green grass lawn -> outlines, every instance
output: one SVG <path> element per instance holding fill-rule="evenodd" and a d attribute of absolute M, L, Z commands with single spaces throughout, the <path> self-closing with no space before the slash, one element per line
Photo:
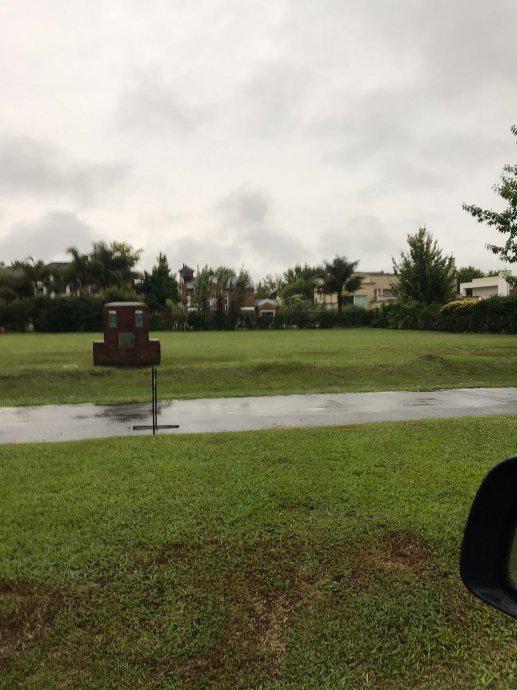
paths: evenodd
<path fill-rule="evenodd" d="M 160 333 L 163 360 L 159 377 L 160 397 L 165 398 L 182 398 L 324 392 L 438 388 L 445 387 L 503 386 L 517 385 L 517 336 L 381 330 L 377 329 L 336 329 L 238 332 Z M 100 336 L 93 334 L 11 334 L 0 337 L 0 405 L 26 405 L 48 403 L 135 401 L 149 399 L 149 375 L 147 370 L 92 367 L 92 340 Z"/>
<path fill-rule="evenodd" d="M 517 678 L 517 622 L 477 602 L 460 584 L 458 557 L 463 526 L 476 488 L 488 469 L 517 448 L 517 417 L 501 417 L 219 435 L 138 437 L 59 444 L 0 446 L 0 683 L 2 688 L 391 688 L 514 688 Z"/>

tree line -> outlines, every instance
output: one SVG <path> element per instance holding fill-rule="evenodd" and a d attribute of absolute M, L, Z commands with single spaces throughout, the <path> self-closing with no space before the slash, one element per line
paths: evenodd
<path fill-rule="evenodd" d="M 108 298 L 112 295 L 144 299 L 153 311 L 176 306 L 179 301 L 178 283 L 164 254 L 160 252 L 151 271 L 138 272 L 137 268 L 142 252 L 125 242 L 94 242 L 90 252 L 82 253 L 75 247 L 68 248 L 69 261 L 48 264 L 32 257 L 14 261 L 7 267 L 0 260 L 0 304 L 8 304 L 14 300 L 35 297 L 44 287 L 50 293 L 63 294 L 66 288 L 79 295 L 88 294 Z M 456 268 L 453 256 L 445 256 L 425 226 L 407 237 L 408 246 L 398 259 L 393 259 L 393 271 L 398 280 L 392 289 L 398 301 L 426 304 L 445 304 L 457 296 L 459 283 L 485 276 L 484 271 L 472 266 Z M 299 264 L 289 268 L 279 275 L 267 275 L 257 283 L 254 289 L 256 298 L 281 298 L 282 302 L 313 302 L 315 293 L 337 295 L 337 311 L 342 313 L 345 296 L 358 290 L 362 280 L 357 271 L 359 260 L 348 260 L 346 256 L 337 256 L 331 261 L 325 261 L 322 265 Z M 517 165 L 506 165 L 495 190 L 507 206 L 501 211 L 487 210 L 473 204 L 464 204 L 463 208 L 476 219 L 503 235 L 504 244 L 489 243 L 486 248 L 508 263 L 517 263 Z M 220 313 L 224 310 L 225 291 L 231 286 L 233 309 L 239 310 L 252 286 L 250 275 L 244 268 L 237 272 L 227 266 L 205 267 L 197 272 L 191 303 L 203 314 L 213 311 Z M 511 131 L 517 138 L 517 127 L 513 126 Z"/>

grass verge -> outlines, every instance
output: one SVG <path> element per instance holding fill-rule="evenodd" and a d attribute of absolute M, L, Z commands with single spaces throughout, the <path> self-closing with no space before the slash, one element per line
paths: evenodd
<path fill-rule="evenodd" d="M 488 469 L 517 448 L 517 418 L 497 417 L 183 437 L 164 436 L 53 444 L 0 447 L 0 649 L 1 687 L 290 688 L 515 688 L 517 623 L 475 601 L 462 587 L 458 573 L 458 556 L 463 526 L 477 485 Z"/>
<path fill-rule="evenodd" d="M 517 336 L 381 330 L 377 329 L 336 329 L 321 331 L 303 330 L 240 332 L 160 333 L 163 361 L 160 368 L 159 385 L 161 398 L 190 398 L 328 392 L 414 389 L 426 390 L 449 387 L 502 386 L 517 385 Z M 96 334 L 11 334 L 0 338 L 0 406 L 88 402 L 125 402 L 147 400 L 149 396 L 149 375 L 146 369 L 93 367 L 91 350 Z"/>

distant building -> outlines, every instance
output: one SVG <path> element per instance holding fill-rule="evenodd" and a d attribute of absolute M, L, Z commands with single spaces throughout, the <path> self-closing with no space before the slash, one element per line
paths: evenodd
<path fill-rule="evenodd" d="M 508 296 L 516 292 L 509 282 L 504 274 L 492 277 L 474 278 L 471 282 L 460 283 L 459 289 L 461 297 L 484 299 L 494 296 Z"/>
<path fill-rule="evenodd" d="M 273 316 L 278 314 L 279 304 L 278 300 L 274 299 L 265 299 L 259 300 L 255 298 L 254 286 L 250 285 L 244 303 L 240 308 L 241 316 L 251 318 L 261 316 Z M 195 310 L 192 300 L 192 296 L 195 288 L 196 278 L 194 270 L 185 264 L 182 267 L 179 271 L 179 280 L 178 284 L 180 303 L 186 310 Z M 237 276 L 232 276 L 228 281 L 224 290 L 223 299 L 224 311 L 229 312 L 233 311 L 235 284 L 236 286 Z M 216 308 L 215 299 L 212 299 L 210 307 Z"/>
<path fill-rule="evenodd" d="M 344 306 L 349 305 L 358 306 L 370 309 L 378 306 L 383 303 L 395 302 L 395 296 L 393 292 L 393 287 L 397 285 L 399 279 L 392 273 L 381 272 L 361 272 L 357 273 L 363 278 L 360 288 L 356 292 L 344 295 Z M 323 294 L 315 289 L 314 297 L 314 301 L 328 309 L 337 309 L 337 294 Z"/>
<path fill-rule="evenodd" d="M 180 303 L 187 309 L 191 309 L 191 299 L 195 284 L 194 270 L 185 264 L 182 267 L 179 271 L 179 277 L 178 286 Z"/>

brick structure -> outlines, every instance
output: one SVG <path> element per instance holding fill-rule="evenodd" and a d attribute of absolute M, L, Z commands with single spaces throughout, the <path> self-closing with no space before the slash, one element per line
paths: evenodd
<path fill-rule="evenodd" d="M 114 302 L 103 305 L 104 341 L 93 341 L 93 355 L 94 365 L 125 366 L 146 366 L 159 364 L 161 357 L 159 340 L 149 340 L 149 312 L 146 304 L 137 302 Z"/>

